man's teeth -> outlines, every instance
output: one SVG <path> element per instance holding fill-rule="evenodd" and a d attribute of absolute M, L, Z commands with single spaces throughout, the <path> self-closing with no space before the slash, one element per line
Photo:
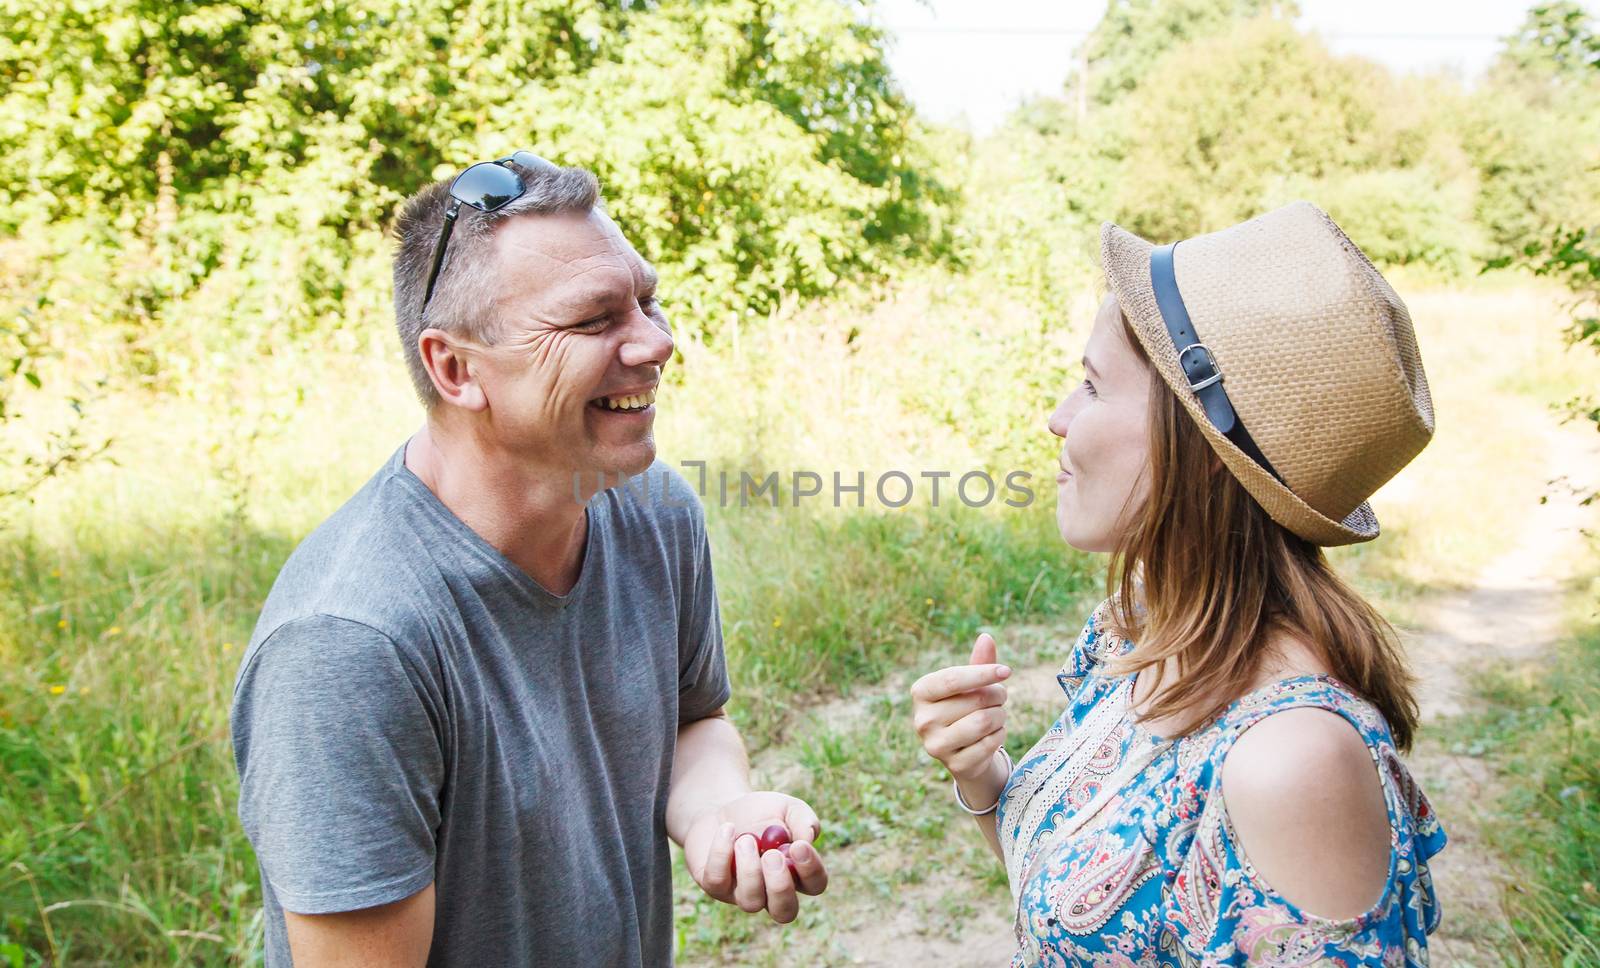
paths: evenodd
<path fill-rule="evenodd" d="M 610 397 L 602 398 L 601 405 L 611 410 L 628 409 L 639 409 L 653 404 L 656 398 L 656 391 L 652 389 L 644 393 L 622 397 Z"/>

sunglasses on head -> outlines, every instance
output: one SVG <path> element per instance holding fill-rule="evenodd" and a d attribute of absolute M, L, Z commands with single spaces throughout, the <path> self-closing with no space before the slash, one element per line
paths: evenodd
<path fill-rule="evenodd" d="M 484 213 L 497 211 L 525 194 L 526 187 L 518 173 L 506 165 L 511 162 L 528 169 L 549 166 L 551 163 L 529 151 L 519 150 L 509 157 L 474 164 L 460 173 L 451 184 L 449 191 L 451 198 L 434 252 L 421 311 L 425 314 L 442 267 L 445 253 L 460 207 L 464 203 Z"/>

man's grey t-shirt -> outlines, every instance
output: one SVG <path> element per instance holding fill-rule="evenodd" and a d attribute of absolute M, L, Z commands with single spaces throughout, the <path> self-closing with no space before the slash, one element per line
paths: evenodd
<path fill-rule="evenodd" d="M 349 911 L 397 901 L 436 883 L 436 917 L 430 966 L 658 966 L 673 960 L 670 861 L 664 823 L 677 727 L 721 708 L 729 694 L 707 537 L 698 498 L 680 476 L 660 462 L 629 488 L 603 491 L 587 505 L 588 533 L 579 580 L 567 596 L 554 597 L 463 523 L 405 466 L 403 446 L 379 473 L 296 549 L 273 586 L 238 673 L 231 718 L 241 789 L 240 814 L 262 870 L 268 968 L 290 965 L 283 910 L 307 914 Z"/>

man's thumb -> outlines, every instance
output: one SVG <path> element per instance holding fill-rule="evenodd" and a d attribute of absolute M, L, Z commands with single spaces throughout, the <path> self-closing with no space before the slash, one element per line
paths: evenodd
<path fill-rule="evenodd" d="M 970 664 L 975 665 L 993 664 L 997 662 L 997 645 L 992 636 L 987 633 L 980 633 L 972 649 Z"/>

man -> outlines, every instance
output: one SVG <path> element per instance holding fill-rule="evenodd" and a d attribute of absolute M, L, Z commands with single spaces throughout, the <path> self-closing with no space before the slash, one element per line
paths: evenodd
<path fill-rule="evenodd" d="M 811 807 L 779 792 L 751 792 L 742 741 L 722 711 L 729 692 L 703 511 L 688 484 L 655 459 L 653 398 L 674 343 L 656 296 L 656 275 L 600 209 L 595 176 L 522 153 L 427 187 L 407 202 L 398 220 L 394 296 L 401 343 L 427 422 L 362 489 L 299 546 L 275 582 L 239 671 L 232 715 L 242 821 L 261 863 L 268 965 L 655 966 L 672 962 L 670 859 L 664 833 L 683 846 L 690 874 L 710 896 L 788 923 L 798 914 L 798 893 L 819 894 L 827 883 Z M 793 874 L 778 850 L 759 856 L 754 834 L 776 822 L 793 832 Z M 648 471 L 650 490 L 599 485 Z"/>

